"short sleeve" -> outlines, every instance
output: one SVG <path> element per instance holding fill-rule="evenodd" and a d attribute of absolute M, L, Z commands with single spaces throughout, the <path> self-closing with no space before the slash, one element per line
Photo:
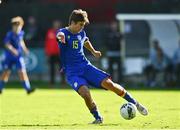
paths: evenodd
<path fill-rule="evenodd" d="M 24 38 L 24 31 L 21 31 L 21 33 L 19 35 L 20 40 L 23 40 Z"/>
<path fill-rule="evenodd" d="M 11 40 L 11 36 L 12 36 L 11 32 L 8 32 L 5 37 L 4 40 L 4 44 L 6 44 L 10 42 Z"/>

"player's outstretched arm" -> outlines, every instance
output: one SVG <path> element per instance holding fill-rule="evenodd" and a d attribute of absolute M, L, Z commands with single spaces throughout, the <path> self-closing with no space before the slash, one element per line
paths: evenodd
<path fill-rule="evenodd" d="M 19 55 L 17 50 L 9 43 L 7 43 L 5 44 L 5 48 L 7 48 L 13 55 L 18 56 Z"/>
<path fill-rule="evenodd" d="M 26 55 L 30 52 L 29 51 L 25 44 L 24 40 L 21 40 L 21 44 L 22 48 Z"/>
<path fill-rule="evenodd" d="M 84 44 L 84 47 L 90 51 L 96 58 L 99 58 L 101 56 L 101 52 L 100 51 L 96 51 L 92 45 L 90 41 L 86 41 Z"/>
<path fill-rule="evenodd" d="M 58 32 L 56 35 L 56 37 L 57 41 L 62 43 L 65 44 L 65 34 L 62 32 Z"/>

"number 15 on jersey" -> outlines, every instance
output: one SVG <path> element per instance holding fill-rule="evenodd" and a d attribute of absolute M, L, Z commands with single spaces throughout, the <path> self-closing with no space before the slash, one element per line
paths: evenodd
<path fill-rule="evenodd" d="M 73 41 L 73 49 L 78 49 L 78 40 L 74 40 L 76 41 Z"/>

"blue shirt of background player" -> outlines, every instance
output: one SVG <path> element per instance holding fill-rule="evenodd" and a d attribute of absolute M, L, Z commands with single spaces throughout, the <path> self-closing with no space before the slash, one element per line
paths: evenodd
<path fill-rule="evenodd" d="M 16 35 L 13 31 L 9 31 L 6 35 L 6 36 L 4 40 L 4 44 L 10 44 L 18 51 L 19 55 L 18 57 L 13 55 L 12 52 L 11 52 L 7 49 L 5 47 L 5 56 L 11 59 L 15 59 L 21 56 L 22 56 L 23 51 L 22 48 L 20 41 L 21 42 L 22 39 L 23 41 L 24 31 L 21 31 L 17 34 Z"/>
<path fill-rule="evenodd" d="M 73 34 L 66 28 L 62 28 L 57 31 L 57 33 L 59 32 L 63 32 L 65 35 L 65 39 L 66 43 L 65 44 L 61 43 L 59 43 L 60 50 L 61 66 L 67 75 L 71 75 L 79 73 L 79 74 L 82 73 L 82 69 L 87 65 L 91 63 L 86 59 L 86 58 L 84 54 L 83 48 L 84 44 L 84 42 L 88 40 L 88 38 L 84 30 L 82 30 L 78 33 L 77 34 Z"/>

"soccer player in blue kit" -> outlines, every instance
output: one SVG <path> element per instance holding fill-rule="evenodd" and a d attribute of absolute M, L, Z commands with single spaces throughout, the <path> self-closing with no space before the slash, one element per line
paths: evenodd
<path fill-rule="evenodd" d="M 76 10 L 73 10 L 69 18 L 69 26 L 58 30 L 56 35 L 61 52 L 60 56 L 62 64 L 61 65 L 62 70 L 65 72 L 68 84 L 83 98 L 89 110 L 96 120 L 91 123 L 95 124 L 99 124 L 103 123 L 103 119 L 98 110 L 96 104 L 92 98 L 89 90 L 88 85 L 95 86 L 93 87 L 101 88 L 112 91 L 129 102 L 133 103 L 137 108 L 137 109 L 141 114 L 145 116 L 149 114 L 148 113 L 147 109 L 131 96 L 123 87 L 118 84 L 113 82 L 110 77 L 110 75 L 92 65 L 86 58 L 84 54 L 83 47 L 84 47 L 88 50 L 97 58 L 101 57 L 101 52 L 95 50 L 83 29 L 85 25 L 89 23 L 88 17 L 86 11 L 84 11 L 80 9 Z"/>
<path fill-rule="evenodd" d="M 25 54 L 28 54 L 29 52 L 27 48 L 23 39 L 24 31 L 23 33 L 22 28 L 24 24 L 22 17 L 18 16 L 11 19 L 12 29 L 12 30 L 8 32 L 4 40 L 4 45 L 5 49 L 3 54 L 4 56 L 4 58 L 2 62 L 3 72 L 0 79 L 0 94 L 1 94 L 6 82 L 8 81 L 12 66 L 15 65 L 18 70 L 19 76 L 23 86 L 28 94 L 32 93 L 35 90 L 31 88 L 29 80 L 27 74 L 23 57 L 23 52 L 24 50 Z"/>

